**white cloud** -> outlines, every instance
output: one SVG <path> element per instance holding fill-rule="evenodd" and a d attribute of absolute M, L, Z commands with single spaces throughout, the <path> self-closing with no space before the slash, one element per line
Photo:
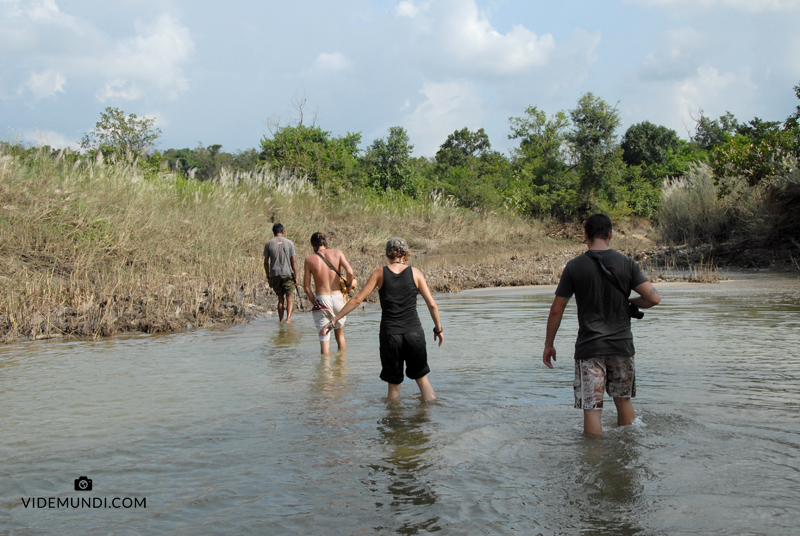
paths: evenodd
<path fill-rule="evenodd" d="M 739 11 L 750 12 L 779 11 L 791 10 L 800 7 L 800 0 L 628 0 L 629 2 L 636 3 L 647 6 L 660 6 L 682 10 L 727 8 Z"/>
<path fill-rule="evenodd" d="M 46 145 L 56 149 L 69 148 L 78 150 L 80 145 L 77 141 L 69 139 L 68 137 L 56 132 L 48 130 L 43 130 L 33 129 L 22 132 L 23 139 L 40 147 Z"/>
<path fill-rule="evenodd" d="M 96 95 L 97 99 L 102 102 L 112 99 L 119 98 L 125 100 L 136 100 L 142 97 L 143 93 L 141 89 L 138 86 L 123 79 L 116 79 L 106 84 Z"/>
<path fill-rule="evenodd" d="M 631 94 L 624 99 L 626 114 L 634 123 L 646 119 L 668 126 L 683 135 L 693 132 L 696 117 L 701 109 L 709 116 L 716 117 L 730 110 L 735 113 L 739 110 L 753 107 L 758 88 L 752 80 L 752 67 L 731 68 L 732 64 L 714 55 L 714 50 L 708 48 L 713 39 L 689 27 L 680 27 L 665 32 L 642 64 L 637 67 L 629 85 Z M 727 65 L 727 69 L 720 68 L 720 63 Z"/>
<path fill-rule="evenodd" d="M 720 74 L 715 67 L 699 67 L 694 76 L 683 81 L 676 86 L 675 99 L 677 109 L 683 113 L 683 120 L 690 119 L 689 114 L 698 109 L 720 100 L 731 88 L 735 87 L 737 92 L 741 92 L 749 80 L 742 80 L 733 73 Z"/>
<path fill-rule="evenodd" d="M 396 11 L 397 16 L 409 17 L 413 16 L 419 36 L 419 55 L 437 64 L 437 69 L 446 69 L 457 75 L 498 76 L 518 74 L 546 64 L 555 47 L 554 37 L 549 34 L 540 36 L 520 24 L 504 34 L 495 29 L 485 14 L 480 11 L 475 0 L 434 0 L 420 7 L 405 1 L 398 5 Z"/>
<path fill-rule="evenodd" d="M 395 8 L 395 12 L 396 16 L 401 17 L 407 17 L 412 18 L 416 17 L 420 10 L 413 2 L 408 0 L 404 0 L 398 4 Z"/>
<path fill-rule="evenodd" d="M 710 117 L 717 117 L 729 110 L 740 116 L 739 110 L 752 109 L 754 101 L 757 100 L 758 88 L 752 79 L 750 70 L 745 68 L 736 73 L 732 72 L 721 72 L 715 67 L 706 65 L 698 68 L 690 75 L 680 80 L 663 80 L 646 83 L 637 89 L 636 94 L 626 105 L 627 116 L 637 122 L 644 119 L 673 128 L 680 134 L 684 136 L 694 131 L 695 119 L 701 109 Z"/>
<path fill-rule="evenodd" d="M 641 77 L 645 79 L 671 79 L 682 78 L 692 74 L 702 63 L 705 47 L 709 40 L 706 36 L 690 27 L 682 27 L 672 29 L 662 34 L 653 51 L 648 54 L 645 61 L 638 70 Z"/>
<path fill-rule="evenodd" d="M 332 53 L 320 53 L 315 60 L 314 65 L 314 70 L 323 73 L 334 73 L 343 71 L 349 69 L 353 63 L 342 54 L 338 52 L 334 52 Z"/>
<path fill-rule="evenodd" d="M 132 39 L 118 43 L 112 54 L 105 58 L 105 72 L 114 78 L 105 85 L 105 91 L 100 93 L 98 97 L 117 96 L 131 100 L 139 98 L 144 94 L 140 86 L 151 86 L 174 99 L 178 93 L 188 89 L 188 80 L 182 74 L 178 66 L 187 61 L 194 49 L 194 44 L 188 29 L 182 26 L 169 15 L 161 15 L 153 25 L 136 24 L 139 35 Z"/>
<path fill-rule="evenodd" d="M 157 128 L 162 128 L 168 126 L 169 122 L 166 117 L 162 113 L 158 112 L 154 112 L 150 113 L 145 113 L 142 117 L 155 120 L 153 126 Z"/>
<path fill-rule="evenodd" d="M 59 10 L 55 0 L 39 0 L 28 3 L 30 4 L 27 10 L 28 15 L 34 20 L 48 20 L 53 18 L 59 14 Z"/>
<path fill-rule="evenodd" d="M 181 69 L 191 58 L 194 51 L 194 44 L 189 30 L 172 16 L 163 14 L 151 20 L 134 22 L 134 37 L 118 37 L 107 34 L 85 19 L 64 13 L 59 8 L 55 0 L 0 0 L 0 49 L 4 51 L 6 67 L 33 73 L 22 85 L 30 88 L 35 98 L 39 99 L 62 92 L 65 81 L 70 78 L 71 87 L 93 86 L 97 88 L 95 95 L 99 100 L 118 98 L 129 100 L 156 95 L 173 98 L 188 88 L 189 82 Z"/>
<path fill-rule="evenodd" d="M 47 97 L 53 96 L 58 92 L 64 92 L 63 86 L 66 82 L 66 78 L 52 70 L 48 70 L 39 73 L 31 72 L 27 85 L 34 95 L 37 100 Z"/>
<path fill-rule="evenodd" d="M 479 128 L 483 114 L 481 99 L 475 86 L 470 82 L 446 82 L 444 83 L 425 83 L 420 91 L 427 99 L 417 106 L 412 113 L 407 116 L 404 122 L 411 138 L 415 142 L 415 154 L 434 155 L 449 134 L 464 127 Z"/>
<path fill-rule="evenodd" d="M 787 44 L 783 52 L 785 56 L 789 72 L 793 73 L 795 78 L 800 78 L 800 32 L 795 32 L 788 40 Z"/>
<path fill-rule="evenodd" d="M 570 92 L 585 81 L 590 75 L 590 67 L 597 61 L 598 57 L 596 50 L 600 43 L 602 37 L 600 32 L 589 33 L 578 28 L 569 39 L 556 49 L 548 66 L 542 70 L 541 75 L 536 77 L 537 86 L 542 88 L 552 95 Z"/>

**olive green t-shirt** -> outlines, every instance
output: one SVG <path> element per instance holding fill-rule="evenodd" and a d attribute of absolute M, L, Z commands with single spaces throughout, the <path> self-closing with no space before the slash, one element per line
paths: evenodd
<path fill-rule="evenodd" d="M 603 251 L 597 251 L 607 269 L 617 277 L 625 295 L 612 285 L 604 275 L 596 261 L 584 254 L 570 260 L 564 268 L 555 294 L 560 297 L 569 298 L 575 295 L 577 304 L 579 329 L 575 347 L 575 359 L 579 360 L 594 357 L 613 355 L 632 357 L 635 353 L 629 313 L 628 297 L 632 289 L 648 280 L 641 271 L 636 262 L 614 250 L 610 249 Z"/>

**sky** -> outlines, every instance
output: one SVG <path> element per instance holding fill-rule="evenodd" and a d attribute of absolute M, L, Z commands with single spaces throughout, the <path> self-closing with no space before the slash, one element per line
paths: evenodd
<path fill-rule="evenodd" d="M 154 119 L 162 133 L 157 149 L 221 145 L 229 152 L 254 148 L 277 127 L 295 123 L 301 118 L 337 136 L 360 131 L 363 150 L 376 139 L 386 137 L 392 125 L 406 128 L 417 156 L 433 156 L 449 134 L 464 127 L 486 130 L 494 149 L 508 153 L 517 143 L 509 138 L 509 117 L 522 116 L 530 105 L 552 114 L 574 108 L 580 96 L 590 91 L 618 108 L 622 124 L 619 135 L 629 126 L 646 120 L 675 129 L 684 139 L 691 134 L 700 111 L 715 118 L 730 110 L 738 119 L 784 120 L 799 104 L 793 89 L 800 81 L 800 0 L 336 0 L 253 1 L 159 0 L 0 0 L 0 125 L 4 141 L 76 147 L 107 106 Z"/>

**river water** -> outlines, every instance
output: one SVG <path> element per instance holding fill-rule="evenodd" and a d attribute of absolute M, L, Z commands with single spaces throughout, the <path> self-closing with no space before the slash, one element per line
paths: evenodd
<path fill-rule="evenodd" d="M 541 365 L 544 328 L 554 287 L 479 290 L 438 296 L 446 339 L 441 349 L 429 338 L 430 378 L 440 400 L 422 404 L 415 383 L 405 381 L 400 403 L 387 403 L 377 355 L 378 306 L 372 305 L 347 319 L 348 351 L 321 358 L 310 314 L 297 314 L 294 325 L 278 325 L 274 317 L 230 328 L 157 336 L 9 345 L 0 349 L 0 534 L 428 534 L 576 534 L 599 535 L 656 534 L 798 534 L 800 510 L 800 278 L 750 275 L 716 285 L 660 285 L 663 302 L 635 324 L 638 390 L 636 423 L 618 429 L 612 403 L 604 413 L 604 436 L 590 439 L 582 435 L 582 412 L 572 408 L 572 346 L 577 328 L 573 299 L 556 342 L 560 357 L 553 371 Z M 91 491 L 74 491 L 75 480 L 84 475 L 93 481 Z M 419 311 L 428 333 L 432 324 L 423 306 Z"/>

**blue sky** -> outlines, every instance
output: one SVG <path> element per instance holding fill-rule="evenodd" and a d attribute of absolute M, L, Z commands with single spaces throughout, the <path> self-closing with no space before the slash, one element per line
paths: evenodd
<path fill-rule="evenodd" d="M 740 119 L 784 120 L 799 104 L 792 89 L 800 80 L 800 0 L 595 0 L 529 1 L 435 0 L 243 1 L 213 2 L 201 0 L 0 0 L 0 123 L 5 140 L 73 147 L 108 105 L 155 119 L 163 134 L 158 149 L 189 147 L 219 143 L 228 151 L 256 147 L 273 125 L 297 120 L 296 102 L 305 101 L 305 119 L 337 135 L 361 131 L 363 148 L 397 124 L 408 130 L 417 155 L 432 156 L 449 133 L 461 128 L 485 128 L 495 149 L 506 151 L 514 144 L 507 139 L 509 116 L 521 116 L 529 105 L 551 113 L 572 108 L 582 93 L 591 92 L 618 106 L 624 128 L 645 119 L 674 129 L 685 138 L 700 109 L 714 118 L 729 110 Z"/>

